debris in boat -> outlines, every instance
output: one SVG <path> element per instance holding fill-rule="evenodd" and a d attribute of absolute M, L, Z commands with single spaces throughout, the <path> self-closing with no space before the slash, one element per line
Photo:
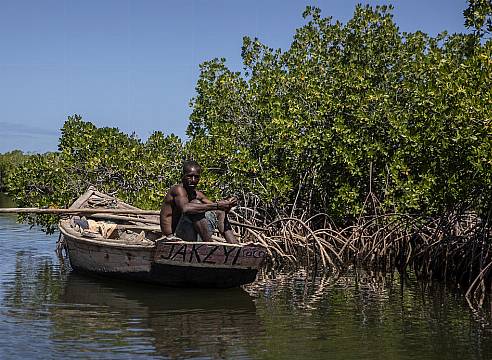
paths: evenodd
<path fill-rule="evenodd" d="M 104 238 L 109 238 L 117 227 L 118 224 L 92 220 L 83 217 L 81 218 L 74 218 L 73 220 L 74 228 L 78 231 L 84 236 L 93 237 L 100 235 Z"/>

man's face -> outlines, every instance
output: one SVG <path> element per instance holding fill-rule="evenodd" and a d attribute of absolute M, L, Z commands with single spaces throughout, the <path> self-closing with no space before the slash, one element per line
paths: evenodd
<path fill-rule="evenodd" d="M 183 186 L 187 189 L 195 189 L 200 179 L 200 175 L 201 171 L 199 168 L 195 167 L 191 167 L 187 169 L 186 170 L 182 180 L 183 184 Z"/>

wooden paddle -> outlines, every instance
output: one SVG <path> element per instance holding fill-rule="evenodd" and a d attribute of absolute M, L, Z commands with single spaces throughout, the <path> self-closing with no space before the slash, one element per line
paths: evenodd
<path fill-rule="evenodd" d="M 116 214 L 139 215 L 159 215 L 160 212 L 155 210 L 127 209 L 108 209 L 76 208 L 72 209 L 56 208 L 0 208 L 0 213 L 23 213 L 46 214 L 67 214 L 71 215 L 76 214 Z"/>
<path fill-rule="evenodd" d="M 140 218 L 135 218 L 127 216 L 118 216 L 121 215 L 159 215 L 161 211 L 153 210 L 129 209 L 102 209 L 80 208 L 69 209 L 59 208 L 0 208 L 0 214 L 5 213 L 30 213 L 37 214 L 76 215 L 74 214 L 86 215 L 97 218 L 105 218 L 115 220 L 135 221 L 144 223 L 159 224 L 159 220 Z M 235 221 L 229 220 L 230 224 L 259 231 L 265 231 L 265 228 L 259 227 L 253 225 L 241 223 Z"/>

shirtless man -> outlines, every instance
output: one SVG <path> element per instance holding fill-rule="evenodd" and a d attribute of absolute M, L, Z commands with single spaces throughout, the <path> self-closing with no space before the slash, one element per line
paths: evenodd
<path fill-rule="evenodd" d="M 228 243 L 238 243 L 227 217 L 227 213 L 237 204 L 237 198 L 232 198 L 211 202 L 204 194 L 195 189 L 200 179 L 201 171 L 200 165 L 194 161 L 186 161 L 183 165 L 183 174 L 181 183 L 171 187 L 166 196 L 161 208 L 160 217 L 160 226 L 163 235 L 167 236 L 173 234 L 186 241 L 210 241 L 213 231 L 217 228 Z"/>

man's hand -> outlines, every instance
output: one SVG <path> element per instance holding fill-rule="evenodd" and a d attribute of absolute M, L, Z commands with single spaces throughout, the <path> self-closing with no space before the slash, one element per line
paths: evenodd
<path fill-rule="evenodd" d="M 223 211 L 228 212 L 234 207 L 237 206 L 238 201 L 237 198 L 233 197 L 230 197 L 230 198 L 223 200 L 221 200 L 217 201 L 217 205 L 218 209 Z"/>
<path fill-rule="evenodd" d="M 236 197 L 232 196 L 233 197 L 229 197 L 227 200 L 231 202 L 232 206 L 233 207 L 237 206 L 238 202 L 238 199 Z"/>

